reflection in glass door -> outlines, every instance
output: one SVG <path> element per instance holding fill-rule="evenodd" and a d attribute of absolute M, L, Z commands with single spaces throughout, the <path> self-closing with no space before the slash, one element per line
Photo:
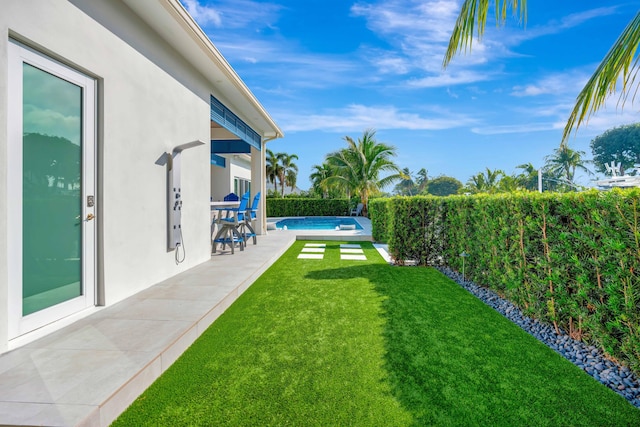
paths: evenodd
<path fill-rule="evenodd" d="M 95 108 L 94 104 L 95 82 L 88 77 L 24 47 L 11 43 L 10 48 L 10 78 L 15 88 L 9 97 L 14 115 L 10 119 L 10 158 L 13 164 L 10 174 L 10 186 L 15 191 L 14 206 L 10 208 L 12 228 L 19 229 L 10 240 L 22 249 L 13 253 L 21 258 L 19 262 L 12 263 L 11 304 L 14 320 L 10 325 L 11 336 L 17 336 L 85 308 L 93 304 L 94 286 L 95 228 L 94 159 L 95 145 L 94 124 Z"/>
<path fill-rule="evenodd" d="M 82 212 L 81 197 L 82 88 L 24 62 L 23 67 L 23 217 L 22 225 L 23 239 L 22 253 L 23 274 L 23 317 L 30 314 L 82 295 L 81 280 L 80 250 L 82 238 L 81 216 Z"/>

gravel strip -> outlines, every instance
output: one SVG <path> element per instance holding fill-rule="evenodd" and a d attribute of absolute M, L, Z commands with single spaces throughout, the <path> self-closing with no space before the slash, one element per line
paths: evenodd
<path fill-rule="evenodd" d="M 640 408 L 640 382 L 637 376 L 626 367 L 617 364 L 605 358 L 603 354 L 597 348 L 572 339 L 569 335 L 563 333 L 557 334 L 553 326 L 525 316 L 520 309 L 510 302 L 502 298 L 492 291 L 464 280 L 460 274 L 446 267 L 438 267 L 438 270 L 454 281 L 523 329 L 600 382 L 625 398 L 633 405 Z"/>

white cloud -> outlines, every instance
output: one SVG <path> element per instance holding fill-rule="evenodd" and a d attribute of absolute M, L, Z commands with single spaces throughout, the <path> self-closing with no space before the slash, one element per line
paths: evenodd
<path fill-rule="evenodd" d="M 515 107 L 524 115 L 530 117 L 561 118 L 566 119 L 574 105 L 572 103 L 574 98 L 566 97 L 563 99 L 555 99 L 550 102 L 546 102 L 540 105 L 525 104 L 527 107 Z"/>
<path fill-rule="evenodd" d="M 278 13 L 283 7 L 273 3 L 251 0 L 224 0 L 216 1 L 214 6 L 209 5 L 210 0 L 180 0 L 187 10 L 201 26 L 212 25 L 219 28 L 251 28 L 258 29 L 271 27 L 278 18 Z"/>
<path fill-rule="evenodd" d="M 382 52 L 376 60 L 376 65 L 380 71 L 384 74 L 391 74 L 400 75 L 405 74 L 409 72 L 411 67 L 406 58 L 396 55 L 392 53 L 386 53 Z"/>
<path fill-rule="evenodd" d="M 441 73 L 443 59 L 460 7 L 460 0 L 382 0 L 377 2 L 358 2 L 350 9 L 353 15 L 367 19 L 367 26 L 381 38 L 386 40 L 393 46 L 393 50 L 384 56 L 394 58 L 392 65 L 402 64 L 402 67 L 390 66 L 388 62 L 375 60 L 371 62 L 383 74 L 406 74 L 412 71 L 428 74 L 425 78 L 411 83 L 423 81 L 426 87 L 434 87 L 447 80 Z M 457 84 L 474 82 L 468 77 L 477 77 L 481 82 L 489 79 L 485 74 L 469 72 L 465 74 L 465 70 L 476 70 L 488 64 L 495 64 L 498 59 L 522 56 L 514 51 L 515 47 L 528 40 L 556 33 L 579 26 L 587 21 L 616 13 L 617 7 L 602 7 L 568 15 L 542 25 L 516 29 L 508 27 L 498 29 L 491 25 L 492 11 L 482 41 L 474 39 L 472 49 L 468 51 L 461 51 L 449 66 L 449 70 L 461 70 L 460 74 L 466 77 L 456 79 Z M 527 88 L 535 93 L 536 87 Z"/>
<path fill-rule="evenodd" d="M 375 4 L 357 3 L 350 9 L 354 16 L 362 16 L 366 18 L 370 29 L 379 34 L 395 36 L 412 35 L 422 40 L 441 42 L 447 42 L 459 10 L 458 0 L 388 0 Z"/>
<path fill-rule="evenodd" d="M 458 99 L 459 97 L 459 95 L 451 91 L 450 88 L 447 88 L 447 91 L 446 91 L 449 96 L 453 98 Z"/>
<path fill-rule="evenodd" d="M 65 115 L 59 111 L 45 108 L 35 105 L 28 104 L 24 106 L 23 120 L 25 132 L 32 133 L 38 133 L 46 135 L 61 137 L 66 139 L 77 145 L 80 145 L 81 129 L 81 120 L 79 115 L 75 114 Z"/>
<path fill-rule="evenodd" d="M 563 129 L 570 114 L 573 109 L 578 95 L 589 78 L 592 67 L 583 67 L 562 73 L 556 73 L 543 76 L 537 81 L 524 86 L 518 86 L 514 87 L 511 95 L 518 97 L 543 97 L 547 100 L 550 96 L 554 101 L 540 106 L 529 106 L 520 112 L 530 117 L 555 117 L 554 129 Z M 603 107 L 594 113 L 578 130 L 578 134 L 587 135 L 596 135 L 616 126 L 640 121 L 637 107 L 631 98 L 624 106 L 620 102 L 620 91 L 608 97 Z"/>
<path fill-rule="evenodd" d="M 469 125 L 475 121 L 471 118 L 461 114 L 444 111 L 433 111 L 433 117 L 426 117 L 417 113 L 400 111 L 394 106 L 368 106 L 357 104 L 351 104 L 344 108 L 327 112 L 323 114 L 287 114 L 279 116 L 274 113 L 285 132 L 306 131 L 319 131 L 338 132 L 361 131 L 368 128 L 374 128 L 378 130 L 388 129 L 419 130 L 438 130 L 454 128 Z"/>
<path fill-rule="evenodd" d="M 518 112 L 521 117 L 530 117 L 527 122 L 505 125 L 476 126 L 471 129 L 475 134 L 490 135 L 556 131 L 560 134 L 564 129 L 570 114 L 574 106 L 573 99 L 566 98 L 566 102 L 561 102 L 538 107 L 521 108 Z M 582 123 L 578 129 L 573 132 L 572 137 L 583 137 L 592 138 L 613 127 L 640 122 L 640 114 L 632 102 L 623 106 L 618 105 L 619 94 L 608 98 L 604 107 L 593 114 L 589 119 Z M 535 118 L 546 117 L 547 121 L 537 122 Z"/>
<path fill-rule="evenodd" d="M 220 42 L 215 45 L 227 56 L 239 59 L 251 59 L 250 63 L 276 63 L 287 66 L 296 65 L 303 65 L 312 68 L 323 68 L 325 72 L 329 70 L 337 70 L 342 71 L 346 69 L 351 69 L 358 64 L 355 59 L 334 55 L 328 55 L 299 52 L 293 44 L 283 41 L 280 43 L 273 43 L 262 40 L 255 40 L 249 43 L 243 40 L 229 40 Z"/>
<path fill-rule="evenodd" d="M 545 123 L 527 123 L 511 125 L 500 125 L 492 126 L 474 127 L 470 130 L 475 134 L 486 135 L 497 135 L 502 134 L 525 133 L 546 131 L 559 129 L 560 127 L 558 123 L 549 122 Z"/>
<path fill-rule="evenodd" d="M 379 49 L 368 52 L 366 47 L 363 48 L 365 58 L 374 58 L 370 63 L 385 75 L 390 73 L 405 74 L 413 71 L 433 73 L 439 73 L 442 67 L 442 63 L 447 44 L 456 19 L 459 7 L 457 0 L 388 0 L 375 3 L 358 2 L 351 9 L 352 14 L 357 17 L 363 17 L 367 23 L 367 27 L 379 37 L 389 42 L 394 47 L 386 53 L 381 53 Z M 462 60 L 468 63 L 472 57 L 475 64 L 485 62 L 482 46 L 474 50 L 472 55 L 466 57 Z M 379 56 L 396 58 L 396 63 L 402 63 L 402 67 L 388 67 L 389 63 L 378 61 Z"/>
<path fill-rule="evenodd" d="M 231 60 L 267 66 L 282 79 L 298 87 L 327 87 L 332 84 L 361 86 L 373 82 L 386 82 L 396 88 L 403 86 L 413 89 L 465 84 L 490 80 L 496 77 L 496 71 L 480 72 L 479 67 L 486 67 L 495 56 L 513 56 L 504 45 L 487 37 L 481 42 L 476 41 L 471 52 L 461 55 L 443 72 L 442 63 L 449 38 L 459 10 L 459 0 L 384 0 L 377 2 L 358 2 L 351 7 L 352 16 L 364 18 L 369 29 L 393 46 L 387 49 L 362 45 L 356 52 L 340 57 L 305 52 L 295 41 L 284 39 L 277 35 L 269 39 L 255 37 L 255 33 L 221 32 L 212 33 L 211 38 L 225 56 Z M 201 5 L 197 0 L 182 0 L 193 10 L 196 17 L 206 18 L 206 10 L 218 14 L 220 28 L 262 28 L 276 25 L 281 7 L 274 4 L 257 2 L 250 0 L 222 0 L 215 3 L 215 8 Z M 405 76 L 408 80 L 403 83 L 393 79 L 394 76 Z M 365 60 L 372 66 L 365 70 L 361 65 Z"/>
<path fill-rule="evenodd" d="M 591 9 L 567 15 L 558 19 L 554 19 L 544 23 L 535 22 L 521 23 L 518 25 L 510 25 L 508 21 L 506 26 L 495 27 L 495 21 L 493 17 L 493 10 L 490 9 L 484 36 L 481 42 L 491 46 L 491 52 L 486 53 L 494 58 L 521 56 L 513 50 L 518 46 L 527 41 L 554 34 L 558 34 L 570 29 L 575 28 L 589 21 L 607 16 L 613 15 L 618 12 L 619 6 L 613 6 Z M 473 43 L 472 51 L 476 51 L 479 41 L 474 38 Z M 453 25 L 450 26 L 449 32 L 453 31 Z"/>
<path fill-rule="evenodd" d="M 615 14 L 618 8 L 616 5 L 612 7 L 604 7 L 592 9 L 585 11 L 577 13 L 571 14 L 561 20 L 561 26 L 563 29 L 576 27 L 589 20 Z"/>
<path fill-rule="evenodd" d="M 362 72 L 362 63 L 351 55 L 334 55 L 300 52 L 297 46 L 285 40 L 275 43 L 259 40 L 249 43 L 241 39 L 215 43 L 221 52 L 233 63 L 245 62 L 252 65 L 243 69 L 243 76 L 259 75 L 259 81 L 273 81 L 279 86 L 323 89 L 346 85 L 364 84 L 374 78 Z"/>
<path fill-rule="evenodd" d="M 560 73 L 554 73 L 543 76 L 537 81 L 524 85 L 514 86 L 511 95 L 518 97 L 536 96 L 549 94 L 558 95 L 570 94 L 575 97 L 579 92 L 589 78 L 589 74 L 583 69 L 576 69 Z"/>
<path fill-rule="evenodd" d="M 209 24 L 213 24 L 215 26 L 220 26 L 222 22 L 220 14 L 217 10 L 212 7 L 208 6 L 201 6 L 198 0 L 181 0 L 181 1 L 189 13 L 200 25 L 204 26 Z"/>
<path fill-rule="evenodd" d="M 606 16 L 612 15 L 617 12 L 618 7 L 614 6 L 612 7 L 604 7 L 592 9 L 568 15 L 558 20 L 551 21 L 546 24 L 528 27 L 523 31 L 514 34 L 508 39 L 510 43 L 517 45 L 525 41 L 552 34 L 556 34 L 569 29 L 577 27 L 588 21 Z"/>
<path fill-rule="evenodd" d="M 622 106 L 617 105 L 618 97 L 614 95 L 608 99 L 606 106 L 598 111 L 578 128 L 573 135 L 592 138 L 610 129 L 618 126 L 640 122 L 640 115 L 636 106 L 629 104 Z M 557 124 L 560 128 L 564 129 L 568 116 L 568 112 L 565 118 Z"/>
<path fill-rule="evenodd" d="M 423 88 L 444 87 L 463 84 L 474 83 L 482 81 L 490 80 L 495 77 L 495 75 L 468 70 L 466 71 L 463 70 L 455 73 L 445 72 L 440 74 L 409 80 L 407 83 L 410 87 Z"/>

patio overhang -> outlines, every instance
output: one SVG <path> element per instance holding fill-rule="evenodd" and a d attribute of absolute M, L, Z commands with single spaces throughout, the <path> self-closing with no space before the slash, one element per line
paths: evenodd
<path fill-rule="evenodd" d="M 250 145 L 241 140 L 211 140 L 211 154 L 231 154 L 250 153 Z"/>
<path fill-rule="evenodd" d="M 212 153 L 249 153 L 251 147 L 261 151 L 262 139 L 259 134 L 221 102 L 211 94 L 211 120 L 230 133 L 236 138 L 230 139 L 212 140 Z M 228 151 L 230 150 L 241 150 L 239 151 Z M 214 151 L 214 144 L 216 148 Z"/>
<path fill-rule="evenodd" d="M 227 154 L 250 154 L 252 148 L 258 151 L 262 151 L 262 138 L 255 130 L 235 114 L 225 105 L 211 94 L 210 98 L 211 108 L 211 139 L 210 144 L 211 164 L 222 167 L 226 167 L 226 158 L 220 155 Z"/>

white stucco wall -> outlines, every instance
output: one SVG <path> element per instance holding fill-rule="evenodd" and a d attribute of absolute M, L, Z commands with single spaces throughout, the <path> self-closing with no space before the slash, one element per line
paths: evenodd
<path fill-rule="evenodd" d="M 6 231 L 6 200 L 7 92 L 7 45 L 9 36 L 97 78 L 99 83 L 98 106 L 98 222 L 99 226 L 98 253 L 104 302 L 109 305 L 202 262 L 210 259 L 209 222 L 209 190 L 210 175 L 209 152 L 210 116 L 209 95 L 213 90 L 199 73 L 184 63 L 179 55 L 156 36 L 148 26 L 117 0 L 104 1 L 90 0 L 85 2 L 102 22 L 98 22 L 69 2 L 62 0 L 2 0 L 0 19 L 0 173 L 0 231 Z M 182 156 L 183 232 L 187 256 L 182 264 L 176 265 L 173 252 L 167 251 L 166 210 L 166 167 L 158 164 L 163 153 L 172 151 L 173 147 L 198 139 L 206 145 L 184 151 Z M 0 308 L 7 305 L 6 232 L 0 232 Z M 7 346 L 6 309 L 0 311 L 0 351 Z M 127 36 L 125 42 L 118 36 Z"/>
<path fill-rule="evenodd" d="M 227 166 L 224 168 L 217 166 L 211 165 L 211 196 L 215 201 L 219 201 L 223 200 L 223 197 L 230 193 L 233 189 L 233 184 L 230 177 L 228 165 L 228 159 L 227 161 Z"/>
<path fill-rule="evenodd" d="M 243 156 L 237 156 L 231 155 L 229 161 L 230 166 L 231 186 L 231 190 L 233 190 L 234 180 L 236 178 L 241 178 L 245 180 L 251 181 L 251 161 Z"/>

